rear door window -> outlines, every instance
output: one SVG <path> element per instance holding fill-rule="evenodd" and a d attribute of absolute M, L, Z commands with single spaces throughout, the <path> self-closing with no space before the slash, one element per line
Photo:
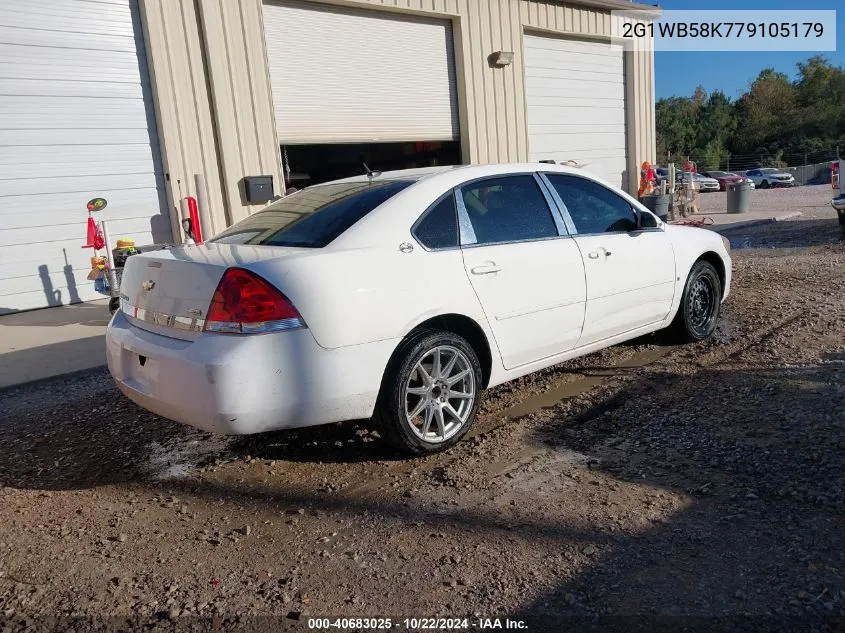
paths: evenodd
<path fill-rule="evenodd" d="M 532 175 L 514 175 L 487 179 L 465 185 L 460 191 L 460 195 L 475 236 L 477 245 L 550 238 L 559 235 L 550 209 L 537 183 Z"/>
<path fill-rule="evenodd" d="M 299 191 L 278 201 L 237 223 L 210 241 L 222 243 L 319 248 L 326 246 L 374 209 L 411 185 L 414 181 L 386 181 L 377 183 L 365 183 L 361 182 L 321 185 Z"/>

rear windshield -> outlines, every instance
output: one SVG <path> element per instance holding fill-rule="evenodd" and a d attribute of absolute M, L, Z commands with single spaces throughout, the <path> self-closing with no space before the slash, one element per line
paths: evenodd
<path fill-rule="evenodd" d="M 234 225 L 210 241 L 219 243 L 320 248 L 326 246 L 371 211 L 393 196 L 411 185 L 414 181 L 386 181 L 378 183 L 354 183 L 319 185 L 292 194 L 274 203 Z"/>

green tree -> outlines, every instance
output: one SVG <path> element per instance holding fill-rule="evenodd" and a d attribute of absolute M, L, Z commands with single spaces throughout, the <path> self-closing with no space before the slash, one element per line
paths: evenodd
<path fill-rule="evenodd" d="M 663 159 L 670 153 L 675 160 L 691 155 L 701 169 L 716 169 L 725 164 L 730 154 L 732 167 L 747 168 L 760 163 L 768 165 L 795 165 L 832 159 L 837 144 L 845 153 L 845 67 L 832 65 L 824 56 L 814 56 L 797 65 L 798 77 L 793 82 L 784 74 L 771 69 L 764 69 L 735 102 L 719 90 L 709 93 L 700 85 L 690 97 L 677 96 L 661 99 L 656 103 L 657 142 L 658 156 Z"/>
<path fill-rule="evenodd" d="M 796 129 L 796 89 L 785 74 L 777 72 L 772 69 L 764 69 L 751 85 L 750 90 L 739 99 L 737 110 L 737 129 L 730 147 L 734 153 L 745 154 L 764 152 L 775 152 L 783 148 L 783 139 L 792 136 Z"/>

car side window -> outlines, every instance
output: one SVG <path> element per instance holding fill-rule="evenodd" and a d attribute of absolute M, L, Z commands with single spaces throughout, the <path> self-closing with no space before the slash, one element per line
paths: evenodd
<path fill-rule="evenodd" d="M 533 175 L 514 175 L 487 179 L 469 184 L 461 188 L 460 194 L 475 236 L 477 244 L 489 244 L 556 237 L 558 233 L 551 211 Z"/>
<path fill-rule="evenodd" d="M 546 173 L 546 176 L 564 203 L 579 235 L 612 232 L 628 232 L 637 230 L 637 215 L 629 202 L 609 189 L 593 181 L 576 176 Z"/>
<path fill-rule="evenodd" d="M 437 202 L 424 213 L 421 220 L 417 223 L 413 230 L 413 234 L 420 243 L 427 248 L 433 249 L 453 248 L 459 246 L 459 239 L 456 206 L 453 192 L 449 194 Z"/>

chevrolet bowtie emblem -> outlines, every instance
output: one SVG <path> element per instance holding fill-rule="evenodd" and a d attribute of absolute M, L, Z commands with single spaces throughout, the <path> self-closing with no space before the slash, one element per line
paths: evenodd
<path fill-rule="evenodd" d="M 151 280 L 143 281 L 141 285 L 143 290 L 148 291 L 149 291 L 153 289 L 155 285 L 155 281 Z"/>

